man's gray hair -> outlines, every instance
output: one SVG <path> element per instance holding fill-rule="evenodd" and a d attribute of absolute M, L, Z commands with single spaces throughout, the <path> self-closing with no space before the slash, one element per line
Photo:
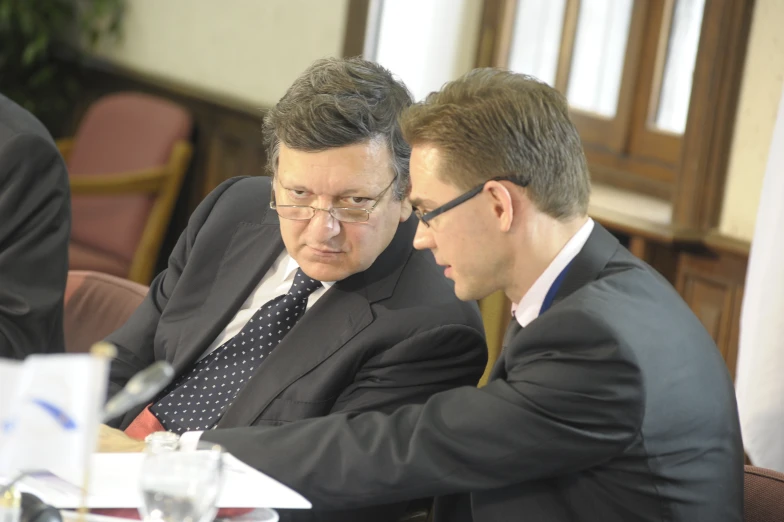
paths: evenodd
<path fill-rule="evenodd" d="M 386 69 L 377 64 L 358 58 L 337 59 L 328 58 L 316 61 L 296 80 L 281 99 L 265 116 L 263 126 L 264 139 L 268 154 L 268 168 L 271 176 L 277 172 L 280 143 L 294 150 L 317 152 L 383 138 L 391 154 L 393 171 L 396 178 L 394 194 L 399 201 L 408 194 L 410 182 L 409 171 L 410 147 L 403 138 L 398 119 L 403 110 L 414 102 L 407 88 Z"/>

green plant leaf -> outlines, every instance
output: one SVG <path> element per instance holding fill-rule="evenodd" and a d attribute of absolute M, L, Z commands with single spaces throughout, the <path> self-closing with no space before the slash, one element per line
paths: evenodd
<path fill-rule="evenodd" d="M 120 32 L 122 17 L 126 0 L 0 0 L 0 91 L 30 110 L 43 121 L 56 122 L 65 119 L 79 92 L 78 69 L 81 65 L 79 57 L 81 50 L 68 47 L 75 37 L 94 46 L 103 39 L 115 39 Z"/>

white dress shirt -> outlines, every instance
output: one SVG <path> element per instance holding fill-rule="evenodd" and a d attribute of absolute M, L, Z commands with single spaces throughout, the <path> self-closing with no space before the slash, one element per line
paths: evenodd
<path fill-rule="evenodd" d="M 521 327 L 525 327 L 538 317 L 547 294 L 552 285 L 561 273 L 583 248 L 589 237 L 594 227 L 594 222 L 590 217 L 585 224 L 575 233 L 522 298 L 520 302 L 512 305 L 512 312 Z"/>
<path fill-rule="evenodd" d="M 293 283 L 296 271 L 299 267 L 298 263 L 284 249 L 237 312 L 234 317 L 201 356 L 199 360 L 205 357 L 230 339 L 237 335 L 253 316 L 259 308 L 274 298 L 287 293 Z M 323 287 L 316 290 L 308 297 L 306 310 L 310 308 L 335 282 L 322 282 Z"/>
<path fill-rule="evenodd" d="M 200 358 L 204 357 L 238 334 L 259 308 L 275 297 L 285 294 L 290 289 L 299 265 L 285 249 L 275 261 L 226 327 L 217 337 Z M 191 431 L 180 435 L 180 446 L 185 449 L 195 449 L 202 431 Z M 306 312 L 335 282 L 322 282 L 323 286 L 309 295 L 306 307 Z"/>

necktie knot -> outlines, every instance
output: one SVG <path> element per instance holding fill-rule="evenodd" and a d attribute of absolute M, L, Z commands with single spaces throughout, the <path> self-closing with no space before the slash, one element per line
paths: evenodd
<path fill-rule="evenodd" d="M 290 295 L 296 298 L 303 299 L 307 297 L 322 286 L 321 282 L 311 278 L 304 273 L 301 268 L 298 268 L 295 275 L 294 281 L 288 293 Z"/>

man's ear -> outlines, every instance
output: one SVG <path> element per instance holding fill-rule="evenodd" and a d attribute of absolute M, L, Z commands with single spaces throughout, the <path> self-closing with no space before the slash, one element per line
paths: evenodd
<path fill-rule="evenodd" d="M 413 210 L 412 205 L 407 194 L 401 201 L 400 220 L 401 223 L 407 221 L 411 214 Z"/>
<path fill-rule="evenodd" d="M 484 191 L 488 192 L 492 206 L 492 211 L 494 215 L 498 220 L 499 231 L 508 232 L 511 228 L 514 218 L 514 206 L 512 197 L 508 189 L 502 183 L 495 181 L 490 181 L 485 186 Z"/>
<path fill-rule="evenodd" d="M 412 188 L 410 180 L 407 184 L 405 194 L 401 202 L 401 210 L 400 221 L 401 223 L 407 221 L 411 214 L 413 210 L 412 205 L 409 198 L 411 193 Z"/>

